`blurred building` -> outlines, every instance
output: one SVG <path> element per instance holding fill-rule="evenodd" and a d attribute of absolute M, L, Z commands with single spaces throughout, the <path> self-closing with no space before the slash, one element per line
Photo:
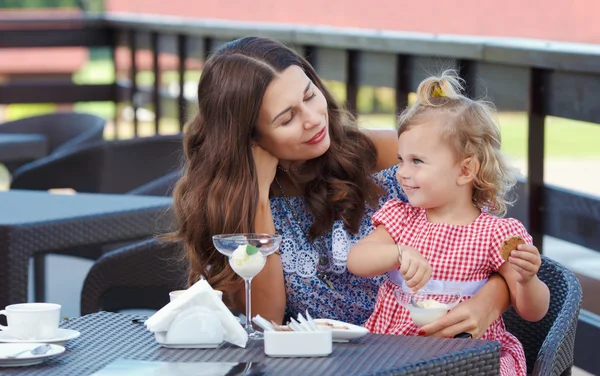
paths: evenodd
<path fill-rule="evenodd" d="M 300 2 L 265 0 L 209 0 L 199 1 L 177 0 L 105 0 L 105 10 L 110 11 L 134 12 L 208 19 L 225 19 L 241 21 L 292 23 L 306 25 L 326 25 L 338 27 L 352 27 L 387 30 L 398 30 L 419 32 L 504 37 L 520 37 L 584 43 L 600 43 L 600 24 L 596 21 L 600 12 L 600 2 L 596 0 L 581 0 L 574 2 L 551 0 L 532 0 L 528 1 L 514 0 L 458 0 L 434 1 L 392 0 L 358 1 L 336 0 L 304 0 Z"/>

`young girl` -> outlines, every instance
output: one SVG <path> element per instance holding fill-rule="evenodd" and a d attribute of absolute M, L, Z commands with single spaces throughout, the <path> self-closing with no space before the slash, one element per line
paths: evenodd
<path fill-rule="evenodd" d="M 357 276 L 370 277 L 390 272 L 389 279 L 380 287 L 374 312 L 364 326 L 372 332 L 385 334 L 424 335 L 412 321 L 407 310 L 400 306 L 394 296 L 394 290 L 404 285 L 413 292 L 430 285 L 460 287 L 466 300 L 474 295 L 494 272 L 500 273 L 508 283 L 513 307 L 525 320 L 538 321 L 546 314 L 549 303 L 549 288 L 535 276 L 541 263 L 539 252 L 531 243 L 531 237 L 519 221 L 499 217 L 506 213 L 507 194 L 516 182 L 517 173 L 506 162 L 500 152 L 500 134 L 491 109 L 486 103 L 469 99 L 461 94 L 461 82 L 454 71 L 445 71 L 441 77 L 426 78 L 418 87 L 416 103 L 403 112 L 399 119 L 399 164 L 396 176 L 406 195 L 410 204 L 397 200 L 388 201 L 372 218 L 375 230 L 353 247 L 348 257 L 348 269 Z M 502 346 L 501 375 L 526 375 L 526 365 L 523 347 L 506 329 L 500 316 L 480 337 L 500 342 Z M 506 262 L 500 254 L 502 242 L 514 235 L 519 235 L 527 244 L 519 245 Z"/>

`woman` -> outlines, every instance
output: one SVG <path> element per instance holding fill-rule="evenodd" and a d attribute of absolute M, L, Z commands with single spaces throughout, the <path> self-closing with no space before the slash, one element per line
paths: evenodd
<path fill-rule="evenodd" d="M 338 105 L 307 61 L 279 42 L 264 38 L 247 37 L 231 42 L 216 50 L 206 62 L 198 89 L 199 114 L 189 125 L 185 137 L 186 173 L 179 182 L 174 193 L 176 214 L 179 224 L 177 238 L 183 241 L 190 263 L 190 284 L 203 277 L 216 289 L 224 291 L 226 301 L 236 310 L 243 311 L 245 306 L 243 282 L 229 267 L 227 259 L 213 248 L 211 236 L 215 234 L 249 232 L 280 233 L 284 239 L 279 252 L 268 257 L 265 267 L 252 283 L 252 312 L 281 323 L 285 313 L 294 314 L 308 309 L 312 316 L 338 319 L 361 325 L 372 311 L 378 288 L 387 277 L 363 278 L 348 273 L 345 264 L 349 248 L 372 230 L 369 218 L 381 203 L 393 198 L 404 198 L 395 178 L 396 140 L 394 132 L 360 132 L 353 120 Z M 472 299 L 458 306 L 449 314 L 424 329 L 427 334 L 449 337 L 466 331 L 477 337 L 508 305 L 508 290 L 502 277 L 495 277 Z"/>

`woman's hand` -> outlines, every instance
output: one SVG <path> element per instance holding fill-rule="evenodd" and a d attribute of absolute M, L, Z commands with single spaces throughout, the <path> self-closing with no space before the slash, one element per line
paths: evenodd
<path fill-rule="evenodd" d="M 439 337 L 451 338 L 462 332 L 466 332 L 471 334 L 473 338 L 477 338 L 481 337 L 488 327 L 498 316 L 491 317 L 489 308 L 476 303 L 470 299 L 462 302 L 454 308 L 446 315 L 432 323 L 422 327 L 419 334 L 430 336 Z"/>
<path fill-rule="evenodd" d="M 406 282 L 407 287 L 408 287 L 415 292 L 422 288 L 429 280 L 432 273 L 432 269 L 427 260 L 423 257 L 419 251 L 411 247 L 399 245 L 400 255 L 400 272 L 403 276 Z"/>
<path fill-rule="evenodd" d="M 270 187 L 275 177 L 278 159 L 269 152 L 256 144 L 252 144 L 251 148 L 256 169 L 259 188 L 259 199 L 268 201 L 268 198 Z"/>
<path fill-rule="evenodd" d="M 494 274 L 479 292 L 478 292 L 471 298 L 460 303 L 447 314 L 434 322 L 421 328 L 420 335 L 451 338 L 463 332 L 470 333 L 473 338 L 480 338 L 494 321 L 499 318 L 504 311 L 510 307 L 510 300 L 508 288 L 504 279 L 499 274 Z"/>

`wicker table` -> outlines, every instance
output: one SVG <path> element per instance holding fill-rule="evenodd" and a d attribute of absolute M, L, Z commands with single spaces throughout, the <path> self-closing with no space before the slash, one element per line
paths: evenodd
<path fill-rule="evenodd" d="M 226 344 L 216 349 L 169 349 L 160 347 L 155 341 L 152 333 L 148 332 L 142 324 L 136 324 L 131 321 L 135 316 L 113 313 L 102 312 L 73 319 L 63 323 L 62 327 L 81 331 L 80 337 L 68 343 L 66 352 L 39 365 L 20 368 L 5 368 L 2 373 L 7 375 L 86 376 L 98 371 L 116 359 L 126 359 L 180 362 L 257 362 L 263 365 L 265 375 L 363 375 L 367 374 L 390 375 L 499 375 L 500 344 L 496 342 L 466 339 L 443 339 L 419 337 L 389 336 L 369 334 L 355 342 L 334 344 L 333 352 L 329 357 L 317 358 L 271 358 L 264 355 L 263 342 L 251 341 L 246 349 Z"/>
<path fill-rule="evenodd" d="M 92 194 L 59 195 L 36 191 L 9 191 L 0 193 L 0 306 L 27 301 L 28 266 L 30 257 L 36 253 L 50 252 L 71 247 L 81 247 L 142 239 L 167 230 L 173 225 L 172 215 L 168 211 L 172 202 L 171 198 L 148 196 Z"/>

